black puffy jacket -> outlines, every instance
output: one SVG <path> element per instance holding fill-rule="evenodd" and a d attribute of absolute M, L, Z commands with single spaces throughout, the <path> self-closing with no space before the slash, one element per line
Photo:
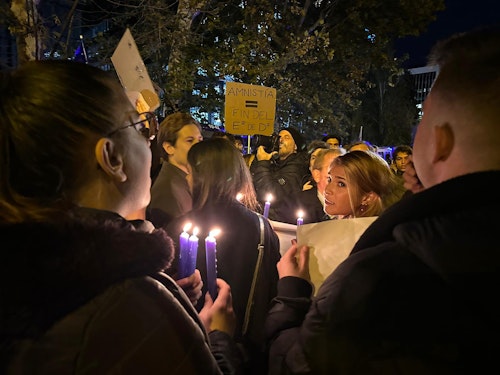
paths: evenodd
<path fill-rule="evenodd" d="M 162 229 L 147 233 L 139 230 L 118 215 L 89 209 L 90 213 L 63 223 L 31 223 L 0 226 L 0 240 L 2 244 L 2 260 L 0 264 L 1 362 L 0 372 L 10 374 L 72 374 L 77 373 L 106 374 L 144 374 L 148 373 L 189 374 L 208 374 L 233 373 L 236 368 L 231 361 L 232 343 L 228 335 L 217 331 L 210 334 L 212 346 L 195 310 L 184 293 L 169 276 L 162 272 L 169 264 L 173 255 L 172 241 Z"/>

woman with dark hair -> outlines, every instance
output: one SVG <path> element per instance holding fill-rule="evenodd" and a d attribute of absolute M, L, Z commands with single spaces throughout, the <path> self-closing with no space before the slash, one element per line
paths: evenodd
<path fill-rule="evenodd" d="M 233 348 L 230 336 L 234 322 L 229 285 L 218 279 L 219 295 L 214 302 L 207 297 L 205 309 L 198 315 L 185 294 L 163 271 L 168 268 L 174 253 L 172 242 L 164 230 L 157 230 L 148 222 L 131 222 L 124 219 L 148 206 L 150 198 L 151 141 L 158 131 L 154 113 L 137 113 L 115 76 L 89 65 L 65 61 L 38 61 L 27 63 L 15 71 L 1 74 L 0 79 L 0 235 L 3 256 L 0 267 L 1 373 L 59 374 L 80 373 L 150 373 L 207 374 L 234 373 L 235 364 L 228 349 Z"/>
<path fill-rule="evenodd" d="M 263 218 L 261 227 L 259 216 L 255 211 L 258 205 L 250 173 L 241 154 L 230 141 L 220 138 L 213 138 L 196 144 L 189 151 L 188 158 L 192 179 L 193 211 L 174 220 L 167 228 L 173 238 L 177 238 L 185 224 L 189 222 L 198 227 L 200 239 L 208 235 L 211 230 L 217 228 L 221 231 L 217 238 L 217 268 L 218 276 L 228 282 L 233 292 L 233 305 L 237 320 L 235 339 L 243 343 L 249 359 L 248 373 L 265 374 L 267 363 L 264 344 L 264 320 L 267 314 L 269 303 L 276 294 L 277 275 L 276 264 L 280 258 L 278 237 L 267 220 Z M 207 283 L 204 241 L 200 241 L 197 266 L 201 273 L 205 286 Z M 260 268 L 258 264 L 258 246 L 262 233 L 264 237 L 264 249 Z M 259 268 L 253 296 L 251 290 L 256 268 Z M 245 317 L 249 320 L 246 326 Z"/>

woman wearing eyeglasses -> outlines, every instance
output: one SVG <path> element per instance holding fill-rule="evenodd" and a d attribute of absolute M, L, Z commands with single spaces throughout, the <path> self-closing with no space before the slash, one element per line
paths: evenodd
<path fill-rule="evenodd" d="M 157 126 L 154 114 L 136 112 L 116 79 L 105 72 L 87 65 L 65 61 L 28 62 L 18 70 L 0 75 L 0 238 L 3 256 L 0 265 L 1 360 L 0 373 L 52 374 L 57 373 L 151 373 L 214 374 L 235 372 L 236 363 L 231 355 L 234 319 L 229 285 L 218 279 L 219 297 L 213 302 L 207 296 L 206 307 L 198 315 L 187 297 L 164 272 L 173 258 L 172 241 L 163 230 L 155 230 L 152 225 L 135 226 L 124 219 L 148 204 L 150 199 L 150 141 L 156 134 Z"/>

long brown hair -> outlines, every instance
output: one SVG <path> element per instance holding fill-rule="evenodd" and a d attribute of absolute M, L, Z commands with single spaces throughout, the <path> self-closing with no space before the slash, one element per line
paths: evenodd
<path fill-rule="evenodd" d="M 199 209 L 205 206 L 209 202 L 220 202 L 236 200 L 238 194 L 241 194 L 239 201 L 251 210 L 256 210 L 258 206 L 256 195 L 250 173 L 241 153 L 231 142 L 223 138 L 212 138 L 198 143 L 192 146 L 188 153 L 188 161 L 192 169 L 193 191 L 193 209 Z"/>

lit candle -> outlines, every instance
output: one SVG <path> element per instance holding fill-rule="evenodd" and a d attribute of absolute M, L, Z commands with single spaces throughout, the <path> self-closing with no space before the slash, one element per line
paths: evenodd
<path fill-rule="evenodd" d="M 183 278 L 190 275 L 185 275 L 187 271 L 188 266 L 189 252 L 189 235 L 187 231 L 191 228 L 191 223 L 186 223 L 183 228 L 183 232 L 179 235 L 179 278 Z"/>
<path fill-rule="evenodd" d="M 269 214 L 270 204 L 271 204 L 270 202 L 272 199 L 272 195 L 270 194 L 268 194 L 266 198 L 264 209 L 263 216 L 266 218 L 268 218 Z"/>
<path fill-rule="evenodd" d="M 196 266 L 197 253 L 198 249 L 198 236 L 197 238 L 198 229 L 196 226 L 193 230 L 193 234 L 189 237 L 188 242 L 187 250 L 180 258 L 180 266 L 179 279 L 184 278 L 189 276 L 193 274 L 195 270 Z"/>
<path fill-rule="evenodd" d="M 303 211 L 299 211 L 297 214 L 298 215 L 297 220 L 297 226 L 299 226 L 303 224 Z"/>
<path fill-rule="evenodd" d="M 220 230 L 212 230 L 209 234 L 205 239 L 206 262 L 207 268 L 207 288 L 209 293 L 214 301 L 217 297 L 217 286 L 216 282 L 217 276 L 217 269 L 216 246 L 216 241 L 215 236 L 219 234 Z"/>

